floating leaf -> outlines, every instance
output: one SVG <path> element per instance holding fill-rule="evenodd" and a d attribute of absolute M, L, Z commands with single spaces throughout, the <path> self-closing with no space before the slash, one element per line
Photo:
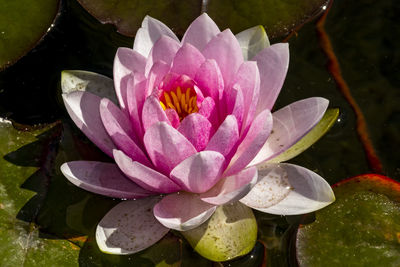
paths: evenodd
<path fill-rule="evenodd" d="M 78 0 L 85 9 L 100 21 L 104 23 L 110 23 L 115 25 L 120 33 L 129 36 L 134 36 L 142 21 L 145 16 L 149 15 L 162 21 L 172 29 L 179 35 L 182 35 L 191 22 L 200 14 L 201 8 L 201 1 L 195 0 L 188 0 L 184 1 L 174 0 L 169 1 L 147 0 L 146 1 L 140 0 L 100 0 L 96 1 L 86 0 Z"/>
<path fill-rule="evenodd" d="M 59 240 L 58 237 L 41 232 L 35 223 L 39 210 L 47 193 L 47 185 L 50 179 L 47 175 L 48 167 L 54 156 L 54 138 L 58 135 L 59 127 L 52 125 L 37 129 L 16 130 L 10 122 L 0 118 L 0 234 L 0 266 L 76 266 L 79 255 L 79 247 L 66 240 Z"/>
<path fill-rule="evenodd" d="M 311 0 L 307 1 L 285 0 L 253 0 L 249 1 L 233 0 L 214 0 L 202 1 L 198 0 L 182 1 L 175 0 L 165 1 L 149 0 L 151 1 L 129 0 L 118 1 L 114 0 L 100 0 L 96 1 L 82 0 L 78 0 L 84 8 L 101 22 L 115 24 L 121 34 L 133 37 L 140 26 L 143 19 L 147 14 L 163 22 L 171 28 L 178 36 L 182 36 L 187 27 L 202 11 L 206 11 L 215 21 L 221 29 L 229 28 L 236 33 L 257 25 L 264 25 L 269 36 L 273 38 L 285 35 L 311 18 L 323 11 L 329 0 Z"/>
<path fill-rule="evenodd" d="M 297 234 L 296 248 L 297 256 L 300 266 L 324 266 L 328 263 L 337 266 L 400 266 L 400 202 L 400 183 L 379 175 L 369 174 L 349 179 L 333 187 L 337 198 L 335 203 L 316 213 L 316 218 L 315 222 L 300 227 Z"/>
<path fill-rule="evenodd" d="M 218 207 L 212 217 L 206 222 L 197 228 L 187 231 L 181 232 L 195 250 L 204 257 L 213 261 L 226 261 L 249 253 L 253 248 L 256 242 L 257 236 L 257 224 L 252 210 L 239 202 L 234 203 L 221 206 Z"/>
<path fill-rule="evenodd" d="M 256 25 L 263 25 L 267 33 L 270 38 L 275 38 L 286 35 L 294 29 L 325 10 L 329 0 L 310 0 L 306 1 L 288 0 L 250 0 L 246 1 L 238 0 L 209 0 L 206 10 L 209 15 L 217 24 L 222 29 L 229 28 L 234 32 L 239 32 Z"/>
<path fill-rule="evenodd" d="M 29 0 L 14 0 L 12 1 L 0 1 L 0 70 L 12 64 L 34 47 L 39 41 L 49 30 L 55 18 L 59 8 L 59 0 L 37 0 L 33 1 Z"/>
<path fill-rule="evenodd" d="M 296 143 L 287 150 L 278 156 L 267 162 L 270 163 L 277 163 L 289 160 L 295 157 L 307 149 L 320 139 L 324 135 L 325 135 L 328 130 L 333 126 L 337 119 L 339 114 L 339 109 L 328 109 L 325 113 L 323 117 L 317 125 L 306 135 Z"/>

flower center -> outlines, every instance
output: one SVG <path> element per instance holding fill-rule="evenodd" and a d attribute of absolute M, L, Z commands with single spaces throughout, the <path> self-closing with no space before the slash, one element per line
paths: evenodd
<path fill-rule="evenodd" d="M 160 98 L 160 104 L 164 110 L 169 109 L 174 109 L 177 113 L 180 119 L 181 120 L 188 115 L 192 113 L 198 112 L 199 109 L 197 105 L 197 94 L 193 88 L 189 87 L 185 90 L 182 90 L 180 86 L 179 86 L 174 89 L 170 91 L 164 91 Z"/>

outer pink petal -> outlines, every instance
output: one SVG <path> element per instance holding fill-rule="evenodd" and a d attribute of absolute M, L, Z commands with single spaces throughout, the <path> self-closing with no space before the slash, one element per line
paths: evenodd
<path fill-rule="evenodd" d="M 240 67 L 233 82 L 239 85 L 242 91 L 244 100 L 244 106 L 243 129 L 246 129 L 246 127 L 250 126 L 251 122 L 253 121 L 256 110 L 256 107 L 259 99 L 260 87 L 260 76 L 258 68 L 256 62 L 250 61 L 245 61 Z M 260 100 L 264 102 L 264 99 Z"/>
<path fill-rule="evenodd" d="M 149 72 L 154 63 L 158 61 L 162 61 L 168 64 L 171 64 L 176 54 L 180 47 L 180 43 L 177 41 L 165 35 L 164 35 L 160 37 L 160 38 L 154 45 L 150 53 L 146 63 L 145 74 L 147 75 Z"/>
<path fill-rule="evenodd" d="M 168 36 L 177 41 L 179 40 L 172 31 L 170 28 L 160 21 L 149 16 L 146 16 L 142 22 L 141 28 L 137 32 L 135 38 L 133 49 L 144 56 L 144 57 L 148 57 L 151 49 L 160 37 L 164 35 Z"/>
<path fill-rule="evenodd" d="M 262 110 L 267 109 L 271 110 L 278 96 L 283 84 L 288 69 L 289 59 L 289 49 L 287 43 L 279 43 L 268 47 L 263 50 L 256 55 L 253 60 L 257 61 L 257 65 L 260 73 L 260 96 L 256 111 L 257 114 L 261 112 Z"/>
<path fill-rule="evenodd" d="M 203 116 L 198 113 L 193 113 L 184 118 L 180 125 L 177 129 L 181 133 L 193 144 L 197 151 L 203 150 L 207 144 L 212 133 L 212 126 L 210 122 Z"/>
<path fill-rule="evenodd" d="M 125 110 L 127 105 L 126 98 L 126 91 L 122 90 L 121 85 L 121 80 L 126 76 L 134 72 L 136 72 L 144 74 L 146 63 L 146 58 L 137 52 L 131 49 L 122 47 L 117 50 L 114 61 L 113 71 L 114 85 L 118 100 L 122 109 Z"/>
<path fill-rule="evenodd" d="M 204 13 L 194 20 L 188 28 L 183 37 L 182 42 L 183 44 L 188 43 L 192 44 L 200 50 L 202 50 L 211 39 L 217 35 L 220 31 L 218 27 L 212 19 L 205 13 Z"/>
<path fill-rule="evenodd" d="M 267 139 L 270 134 L 273 124 L 272 116 L 269 110 L 265 110 L 257 115 L 257 116 L 250 127 L 248 133 L 239 146 L 228 167 L 225 175 L 232 175 L 239 172 L 247 166 L 253 159 L 264 145 Z"/>
<path fill-rule="evenodd" d="M 121 151 L 117 150 L 114 150 L 114 158 L 118 166 L 125 175 L 141 187 L 150 191 L 161 193 L 170 193 L 179 191 L 181 188 L 166 176 L 136 161 L 134 161 Z"/>
<path fill-rule="evenodd" d="M 153 95 L 151 95 L 145 100 L 142 112 L 142 119 L 143 127 L 145 131 L 155 123 L 163 121 L 169 123 L 169 121 L 164 111 L 161 106 L 159 101 L 158 98 Z"/>
<path fill-rule="evenodd" d="M 108 212 L 99 223 L 96 229 L 96 240 L 99 247 L 102 252 L 106 253 L 122 255 L 127 254 L 132 254 L 143 250 L 154 244 L 170 231 L 169 229 L 160 224 L 155 218 L 153 214 L 153 208 L 159 199 L 158 197 L 153 197 L 144 199 L 125 201 L 119 203 Z"/>
<path fill-rule="evenodd" d="M 230 85 L 231 82 L 239 67 L 243 62 L 243 58 L 242 51 L 239 44 L 237 40 L 230 30 L 227 29 L 216 36 L 208 43 L 202 52 L 204 56 L 208 59 L 215 59 L 223 76 L 225 86 Z"/>
<path fill-rule="evenodd" d="M 200 67 L 197 71 L 194 80 L 196 81 L 197 85 L 201 90 L 206 97 L 211 96 L 217 104 L 223 92 L 224 86 L 224 82 L 222 74 L 215 60 L 211 59 L 207 59 Z"/>
<path fill-rule="evenodd" d="M 220 153 L 225 157 L 229 154 L 236 143 L 239 139 L 238 125 L 236 119 L 233 115 L 228 115 L 224 121 L 212 137 L 207 145 L 205 149 L 206 150 L 216 151 Z"/>
<path fill-rule="evenodd" d="M 270 136 L 257 155 L 249 165 L 252 166 L 272 158 L 278 155 L 290 147 L 300 139 L 317 124 L 322 117 L 328 107 L 329 101 L 323 98 L 317 97 L 307 98 L 293 103 L 273 113 L 273 128 Z"/>
<path fill-rule="evenodd" d="M 128 179 L 123 175 L 115 164 L 91 161 L 75 161 L 64 163 L 61 167 L 61 171 L 68 180 L 75 185 L 81 188 L 94 193 L 117 198 L 140 198 L 149 196 L 153 193 L 142 188 Z"/>
<path fill-rule="evenodd" d="M 240 200 L 243 204 L 266 213 L 282 215 L 296 215 L 308 213 L 321 209 L 333 202 L 335 197 L 331 187 L 321 176 L 305 168 L 291 164 L 270 164 L 264 169 L 259 171 L 259 175 L 260 179 L 250 192 L 250 193 Z"/>
<path fill-rule="evenodd" d="M 148 166 L 152 165 L 142 150 L 139 146 L 138 147 L 139 142 L 132 128 L 130 120 L 126 116 L 114 103 L 107 99 L 103 98 L 100 105 L 100 113 L 103 124 L 107 132 L 110 136 L 116 146 L 125 152 L 131 159 L 139 162 Z"/>
<path fill-rule="evenodd" d="M 148 128 L 144 136 L 144 143 L 150 158 L 157 169 L 165 174 L 169 174 L 174 167 L 184 160 L 197 152 L 193 145 L 180 133 L 174 128 L 165 122 L 157 122 Z"/>
<path fill-rule="evenodd" d="M 178 50 L 172 63 L 171 71 L 177 74 L 182 75 L 186 75 L 190 77 L 194 77 L 197 71 L 200 66 L 205 60 L 205 59 L 201 52 L 195 47 L 188 43 L 185 44 Z"/>
<path fill-rule="evenodd" d="M 255 184 L 257 180 L 258 175 L 256 167 L 252 167 L 243 170 L 235 175 L 226 177 L 221 180 L 212 188 L 208 191 L 200 195 L 201 200 L 211 204 L 217 205 L 221 205 L 234 202 L 239 200 L 247 195 L 247 194 Z"/>
<path fill-rule="evenodd" d="M 155 205 L 153 210 L 155 218 L 162 224 L 167 227 L 173 229 L 180 231 L 186 231 L 197 227 L 207 220 L 214 213 L 216 206 L 204 202 L 199 199 L 198 195 L 184 192 L 180 192 L 175 194 L 171 194 L 163 198 L 159 203 Z"/>
<path fill-rule="evenodd" d="M 142 121 L 141 117 L 142 115 L 142 111 L 145 100 L 149 93 L 146 86 L 147 81 L 144 79 L 142 79 L 144 76 L 136 74 L 129 79 L 127 87 L 131 89 L 127 91 L 127 101 L 129 114 L 132 124 L 132 126 L 137 137 L 141 140 L 143 136 L 144 132 L 142 125 Z"/>
<path fill-rule="evenodd" d="M 112 158 L 112 150 L 116 148 L 113 142 L 104 128 L 102 121 L 101 121 L 99 109 L 101 98 L 93 94 L 86 92 L 77 91 L 67 94 L 63 94 L 63 99 L 67 110 L 70 116 L 75 123 L 85 134 L 90 140 L 94 143 L 104 152 Z"/>
<path fill-rule="evenodd" d="M 183 190 L 196 193 L 202 193 L 207 191 L 213 186 L 221 179 L 221 175 L 223 170 L 225 166 L 225 160 L 222 154 L 214 151 L 201 151 L 184 160 L 172 170 L 170 176 L 172 180 L 183 188 Z"/>
<path fill-rule="evenodd" d="M 225 107 L 220 107 L 220 114 L 231 114 L 235 116 L 238 124 L 239 132 L 241 132 L 244 114 L 244 99 L 242 91 L 239 85 L 235 83 L 235 85 L 224 91 Z M 225 109 L 225 111 L 222 110 Z"/>

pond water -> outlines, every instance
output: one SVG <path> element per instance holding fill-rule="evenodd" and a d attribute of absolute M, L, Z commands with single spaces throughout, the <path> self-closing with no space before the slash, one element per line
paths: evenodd
<path fill-rule="evenodd" d="M 398 47 L 400 43 L 400 25 L 398 15 L 400 11 L 400 2 L 395 0 L 379 1 L 370 0 L 352 1 L 342 0 L 334 2 L 326 20 L 325 28 L 341 68 L 341 74 L 364 116 L 371 142 L 382 165 L 382 174 L 399 181 L 400 177 L 400 88 L 400 53 Z M 117 34 L 112 25 L 103 25 L 82 9 L 78 3 L 72 0 L 62 2 L 62 10 L 57 19 L 54 27 L 39 45 L 18 62 L 0 73 L 0 117 L 8 118 L 21 124 L 49 123 L 61 120 L 64 130 L 62 136 L 61 155 L 55 160 L 61 162 L 66 157 L 73 158 L 69 143 L 77 137 L 84 147 L 79 153 L 79 157 L 95 159 L 102 158 L 98 151 L 75 129 L 65 110 L 60 97 L 60 74 L 63 69 L 78 69 L 92 71 L 111 77 L 113 59 L 117 48 L 122 46 L 131 47 L 133 39 Z M 327 66 L 327 58 L 321 46 L 321 35 L 317 32 L 315 20 L 306 24 L 289 39 L 291 61 L 287 77 L 275 108 L 279 108 L 297 100 L 312 96 L 321 96 L 330 100 L 330 107 L 340 108 L 339 120 L 328 133 L 312 147 L 291 161 L 316 172 L 332 184 L 347 178 L 373 171 L 356 128 L 357 117 L 352 107 L 342 94 Z M 58 204 L 52 207 L 44 205 L 47 209 L 37 221 L 44 234 L 49 233 L 61 237 L 78 235 L 65 221 L 71 205 L 86 211 L 90 203 L 100 203 L 101 207 L 85 215 L 79 230 L 91 237 L 82 246 L 79 257 L 80 266 L 88 266 L 106 264 L 129 264 L 133 258 L 103 255 L 99 252 L 93 239 L 93 227 L 103 215 L 115 202 L 68 187 L 69 198 L 57 195 L 67 184 L 56 170 L 55 179 L 50 190 Z M 267 266 L 295 266 L 293 251 L 293 235 L 301 217 L 294 216 L 285 218 L 256 212 L 261 240 L 267 249 Z M 231 262 L 226 266 L 258 266 L 264 259 L 264 246 L 259 242 L 250 255 L 238 261 Z M 210 264 L 188 253 L 202 267 Z M 49 216 L 58 214 L 59 218 L 50 220 Z M 270 42 L 280 42 L 279 38 Z M 149 264 L 143 259 L 143 265 Z"/>

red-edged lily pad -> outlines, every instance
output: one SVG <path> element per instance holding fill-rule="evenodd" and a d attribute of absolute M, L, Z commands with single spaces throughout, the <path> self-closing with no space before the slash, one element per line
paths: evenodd
<path fill-rule="evenodd" d="M 337 199 L 335 203 L 316 213 L 316 219 L 313 223 L 299 227 L 296 242 L 296 255 L 300 266 L 324 266 L 328 265 L 337 266 L 400 266 L 400 183 L 387 177 L 374 174 L 367 174 L 345 180 L 333 186 Z"/>

